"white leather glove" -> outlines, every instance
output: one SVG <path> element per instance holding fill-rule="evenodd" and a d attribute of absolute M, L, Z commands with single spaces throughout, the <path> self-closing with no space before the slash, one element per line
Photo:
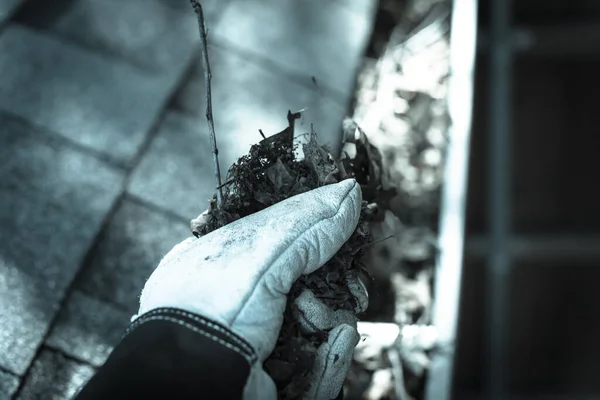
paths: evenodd
<path fill-rule="evenodd" d="M 261 365 L 274 349 L 282 323 L 288 293 L 292 285 L 301 275 L 313 272 L 329 260 L 350 237 L 358 223 L 362 199 L 360 187 L 353 178 L 295 196 L 237 221 L 199 238 L 190 238 L 175 246 L 164 258 L 148 280 L 141 294 L 139 312 L 134 318 L 157 308 L 174 307 L 203 316 L 223 325 L 246 340 L 252 347 L 257 356 L 244 390 L 244 398 L 265 400 L 277 398 L 275 385 Z M 306 331 L 317 329 L 331 329 L 328 341 L 319 348 L 312 375 L 311 388 L 306 397 L 319 400 L 335 398 L 340 391 L 352 359 L 353 350 L 359 340 L 355 319 L 351 312 L 333 311 L 306 290 L 296 301 L 302 328 Z M 367 308 L 368 299 L 364 287 L 355 276 L 347 276 L 348 280 L 361 311 Z"/>

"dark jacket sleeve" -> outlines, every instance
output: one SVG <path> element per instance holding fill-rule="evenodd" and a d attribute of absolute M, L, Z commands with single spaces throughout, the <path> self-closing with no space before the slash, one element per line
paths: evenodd
<path fill-rule="evenodd" d="M 251 364 L 256 361 L 256 356 L 247 342 L 224 327 L 205 318 L 177 309 L 165 308 L 151 311 L 136 319 L 131 325 L 104 365 L 80 392 L 76 400 L 155 398 L 182 399 L 241 399 L 244 386 L 249 375 Z"/>

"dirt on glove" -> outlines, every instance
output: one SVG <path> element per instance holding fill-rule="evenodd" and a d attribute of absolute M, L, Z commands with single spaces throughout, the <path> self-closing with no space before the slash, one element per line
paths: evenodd
<path fill-rule="evenodd" d="M 349 273 L 360 273 L 365 281 L 370 279 L 363 261 L 367 246 L 373 242 L 368 223 L 380 219 L 378 209 L 396 194 L 382 189 L 380 180 L 381 157 L 377 149 L 372 146 L 358 126 L 350 121 L 345 121 L 344 141 L 356 143 L 356 152 L 351 159 L 345 152 L 337 161 L 317 140 L 317 134 L 311 129 L 308 143 L 302 145 L 303 158 L 295 155 L 298 146 L 294 144 L 294 122 L 301 114 L 288 112 L 288 127 L 281 132 L 265 138 L 250 148 L 249 154 L 242 157 L 229 168 L 226 181 L 222 186 L 222 207 L 217 208 L 216 194 L 211 201 L 208 213 L 203 217 L 192 222 L 192 231 L 198 238 L 227 224 L 273 205 L 290 197 L 349 178 L 355 178 L 363 190 L 363 201 L 359 223 L 350 238 L 334 256 L 323 267 L 312 273 L 301 277 L 291 288 L 282 326 L 275 349 L 263 365 L 276 384 L 280 399 L 299 399 L 310 387 L 310 372 L 319 346 L 327 341 L 328 331 L 323 331 L 308 335 L 302 334 L 298 323 L 294 316 L 294 299 L 305 289 L 311 290 L 316 297 L 335 310 L 342 309 L 356 312 L 357 303 L 346 282 L 345 275 Z"/>

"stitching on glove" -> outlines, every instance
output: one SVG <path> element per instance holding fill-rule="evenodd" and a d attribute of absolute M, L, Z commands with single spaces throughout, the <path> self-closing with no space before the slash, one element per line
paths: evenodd
<path fill-rule="evenodd" d="M 157 314 L 174 314 L 182 316 L 182 317 L 191 319 L 196 322 L 206 326 L 215 330 L 222 334 L 246 351 L 249 356 L 254 356 L 254 351 L 251 346 L 233 333 L 215 323 L 200 316 L 183 310 L 171 308 L 158 308 L 150 311 L 141 316 L 139 319 L 132 324 L 132 328 L 137 323 L 143 323 L 145 318 L 150 316 L 154 316 Z"/>
<path fill-rule="evenodd" d="M 160 320 L 172 322 L 178 324 L 187 328 L 203 336 L 207 337 L 237 353 L 243 357 L 248 363 L 252 365 L 254 361 L 253 357 L 241 350 L 237 347 L 213 335 L 201 330 L 194 326 L 188 323 L 182 321 L 175 318 L 164 316 L 148 316 L 143 322 L 137 325 L 140 325 L 144 322 L 155 320 Z"/>
<path fill-rule="evenodd" d="M 162 320 L 176 323 L 219 343 L 241 355 L 251 364 L 252 364 L 258 359 L 252 348 L 240 338 L 231 332 L 213 322 L 206 320 L 200 316 L 177 309 L 161 308 L 152 310 L 142 315 L 132 323 L 123 336 L 124 338 L 132 331 L 147 321 L 158 320 Z M 174 314 L 184 318 L 188 318 L 194 321 L 218 332 L 234 343 L 231 343 L 210 333 L 205 331 L 194 325 L 172 316 L 168 314 Z"/>
<path fill-rule="evenodd" d="M 233 341 L 239 346 L 246 350 L 248 354 L 253 355 L 254 351 L 251 346 L 238 337 L 233 333 L 220 326 L 213 322 L 194 314 L 187 312 L 183 310 L 175 309 L 168 309 L 167 312 L 170 313 L 178 314 L 191 319 L 201 324 L 208 326 L 208 327 L 218 331 Z"/>

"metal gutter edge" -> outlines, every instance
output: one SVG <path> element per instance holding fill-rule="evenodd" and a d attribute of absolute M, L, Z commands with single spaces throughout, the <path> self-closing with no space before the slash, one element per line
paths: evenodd
<path fill-rule="evenodd" d="M 448 92 L 448 110 L 450 118 L 449 139 L 446 156 L 446 165 L 442 190 L 439 236 L 439 252 L 436 265 L 434 296 L 433 323 L 437 330 L 439 349 L 432 356 L 426 388 L 425 399 L 430 400 L 449 400 L 451 396 L 455 349 L 455 342 L 460 302 L 467 182 L 474 82 L 474 76 L 477 34 L 477 0 L 453 0 L 450 37 L 450 72 Z"/>

